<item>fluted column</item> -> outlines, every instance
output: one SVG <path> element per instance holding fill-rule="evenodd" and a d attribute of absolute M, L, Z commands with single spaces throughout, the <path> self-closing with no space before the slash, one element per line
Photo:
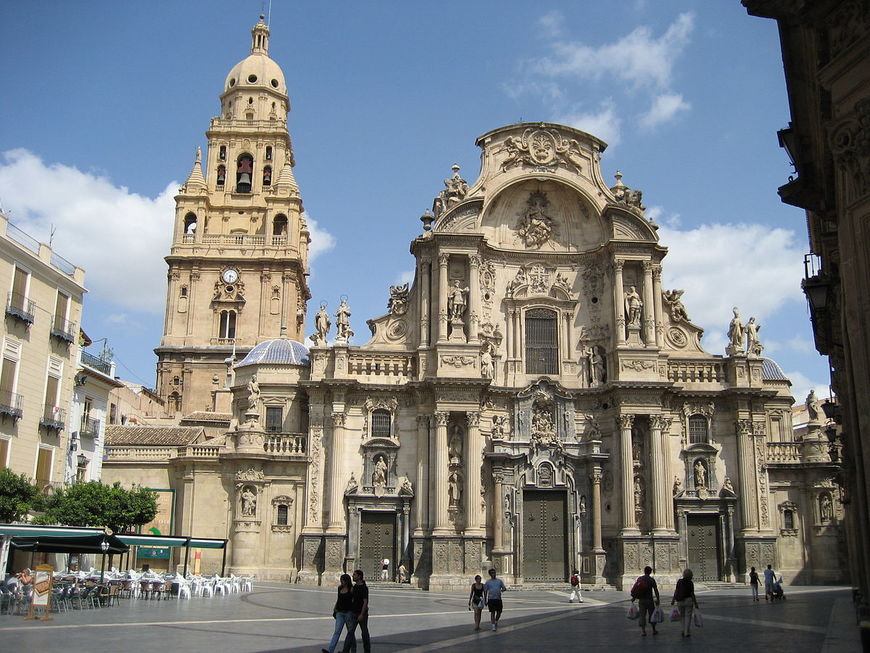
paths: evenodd
<path fill-rule="evenodd" d="M 420 347 L 429 347 L 429 313 L 431 288 L 430 275 L 430 262 L 426 259 L 421 259 L 419 266 L 420 310 L 420 332 L 419 339 Z"/>
<path fill-rule="evenodd" d="M 634 496 L 632 442 L 632 427 L 635 416 L 631 414 L 619 415 L 621 470 L 622 477 L 621 482 L 622 497 L 621 504 L 621 510 L 622 534 L 639 534 L 635 518 Z"/>
<path fill-rule="evenodd" d="M 345 413 L 335 411 L 332 416 L 333 431 L 332 436 L 332 453 L 330 461 L 330 500 L 329 523 L 326 532 L 344 532 L 345 528 L 344 515 L 344 487 L 347 479 L 343 480 L 342 467 L 344 437 Z"/>
<path fill-rule="evenodd" d="M 652 265 L 650 261 L 643 261 L 642 264 L 644 277 L 643 286 L 643 312 L 644 342 L 648 347 L 652 347 L 655 342 L 655 326 L 653 302 L 652 273 Z"/>
<path fill-rule="evenodd" d="M 439 263 L 439 272 L 438 281 L 439 285 L 438 296 L 438 316 L 439 320 L 438 333 L 438 342 L 447 342 L 448 308 L 447 304 L 448 288 L 448 270 L 449 254 L 440 254 L 438 259 Z"/>
<path fill-rule="evenodd" d="M 570 312 L 566 311 L 563 315 L 563 320 L 564 324 L 563 331 L 563 347 L 564 347 L 561 358 L 564 360 L 571 358 L 571 342 L 572 338 L 571 333 L 571 318 L 572 316 Z"/>
<path fill-rule="evenodd" d="M 445 411 L 439 411 L 435 413 L 436 423 L 435 454 L 434 467 L 430 469 L 430 477 L 434 476 L 435 481 L 434 490 L 435 521 L 433 534 L 446 534 L 450 532 L 450 528 L 448 512 L 448 490 L 447 486 L 448 474 L 448 444 L 447 429 L 449 413 Z"/>
<path fill-rule="evenodd" d="M 759 528 L 759 518 L 757 496 L 755 484 L 756 475 L 754 462 L 751 420 L 745 419 L 735 420 L 735 426 L 737 437 L 739 468 L 740 473 L 739 482 L 743 532 L 757 532 Z"/>
<path fill-rule="evenodd" d="M 469 256 L 469 304 L 469 324 L 468 343 L 478 343 L 479 322 L 481 314 L 481 304 L 479 274 L 480 265 L 482 261 L 480 256 L 476 254 Z"/>
<path fill-rule="evenodd" d="M 624 262 L 619 259 L 614 259 L 613 264 L 614 277 L 613 296 L 615 325 L 616 323 L 615 340 L 616 346 L 621 346 L 625 344 L 625 331 L 626 319 L 624 307 L 623 268 Z"/>
<path fill-rule="evenodd" d="M 650 449 L 652 504 L 652 525 L 654 533 L 669 533 L 668 522 L 668 515 L 671 511 L 669 506 L 668 489 L 668 480 L 665 457 L 662 439 L 663 433 L 670 426 L 670 420 L 661 415 L 650 415 L 650 435 L 651 445 Z"/>
<path fill-rule="evenodd" d="M 593 552 L 603 552 L 602 537 L 602 516 L 601 493 L 602 470 L 599 464 L 594 465 L 592 474 L 590 478 L 592 486 L 592 499 L 591 503 L 592 515 L 592 544 Z"/>
<path fill-rule="evenodd" d="M 661 349 L 664 345 L 663 314 L 663 304 L 661 282 L 662 266 L 658 264 L 654 264 L 652 268 L 654 317 L 655 321 L 655 336 L 656 346 Z"/>
<path fill-rule="evenodd" d="M 428 514 L 427 510 L 429 498 L 427 471 L 429 460 L 429 440 L 430 418 L 426 415 L 417 415 L 417 451 L 415 487 L 415 536 L 421 535 L 428 526 Z"/>
<path fill-rule="evenodd" d="M 494 488 L 493 509 L 493 553 L 502 553 L 504 550 L 503 533 L 504 510 L 503 503 L 503 485 L 504 479 L 502 473 L 496 471 L 493 475 Z"/>
<path fill-rule="evenodd" d="M 466 413 L 467 422 L 466 493 L 465 497 L 466 527 L 465 531 L 467 535 L 482 535 L 481 527 L 480 508 L 482 446 L 479 425 L 480 413 L 476 411 Z"/>

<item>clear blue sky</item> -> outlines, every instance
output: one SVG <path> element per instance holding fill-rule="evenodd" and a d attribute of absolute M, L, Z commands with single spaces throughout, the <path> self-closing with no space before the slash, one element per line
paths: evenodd
<path fill-rule="evenodd" d="M 828 380 L 826 362 L 814 352 L 805 302 L 799 289 L 803 254 L 808 250 L 803 212 L 780 203 L 775 191 L 792 171 L 775 135 L 789 120 L 775 23 L 747 16 L 739 1 L 533 2 L 276 2 L 271 13 L 271 55 L 285 71 L 292 105 L 289 123 L 297 164 L 295 171 L 306 210 L 317 227 L 321 250 L 312 263 L 312 307 L 346 294 L 353 309 L 354 345 L 365 342 L 365 320 L 384 313 L 389 287 L 414 269 L 408 243 L 421 231 L 419 219 L 456 162 L 471 183 L 480 165 L 474 138 L 492 128 L 522 120 L 565 122 L 594 133 L 610 143 L 601 165 L 607 179 L 619 168 L 626 184 L 643 190 L 647 210 L 661 225 L 662 244 L 671 248 L 665 263 L 665 287 L 682 287 L 690 318 L 708 330 L 703 342 L 711 353 L 722 354 L 731 305 L 759 318 L 765 350 L 793 377 L 799 401 L 813 385 L 822 395 Z M 0 109 L 0 204 L 17 224 L 44 241 L 55 226 L 54 246 L 62 255 L 86 269 L 87 296 L 84 328 L 93 339 L 108 337 L 124 377 L 153 386 L 160 334 L 173 193 L 189 173 L 196 145 L 205 146 L 204 130 L 219 108 L 218 97 L 228 70 L 248 53 L 251 28 L 262 8 L 260 1 L 45 2 L 1 4 L 0 49 L 8 74 Z"/>

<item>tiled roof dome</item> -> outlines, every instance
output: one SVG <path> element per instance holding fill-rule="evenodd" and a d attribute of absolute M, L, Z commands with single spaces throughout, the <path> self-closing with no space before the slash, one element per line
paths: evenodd
<path fill-rule="evenodd" d="M 764 358 L 762 362 L 763 365 L 762 370 L 762 375 L 764 380 L 783 380 L 788 381 L 789 379 L 785 375 L 780 366 L 772 359 L 768 358 Z"/>
<path fill-rule="evenodd" d="M 235 368 L 258 364 L 275 364 L 308 365 L 309 361 L 309 350 L 302 343 L 286 338 L 279 338 L 265 341 L 255 346 L 242 361 L 237 364 Z"/>

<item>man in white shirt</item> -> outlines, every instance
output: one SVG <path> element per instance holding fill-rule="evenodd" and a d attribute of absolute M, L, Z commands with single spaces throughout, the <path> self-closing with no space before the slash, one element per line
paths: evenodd
<path fill-rule="evenodd" d="M 496 578 L 496 569 L 489 569 L 490 579 L 485 582 L 484 589 L 484 599 L 489 609 L 491 618 L 492 630 L 496 631 L 498 622 L 502 613 L 503 605 L 501 596 L 502 592 L 508 590 L 501 579 Z"/>
<path fill-rule="evenodd" d="M 767 565 L 767 567 L 764 571 L 765 591 L 765 597 L 766 601 L 770 600 L 772 596 L 773 590 L 773 585 L 776 579 L 776 575 L 774 569 L 773 571 L 771 565 Z"/>

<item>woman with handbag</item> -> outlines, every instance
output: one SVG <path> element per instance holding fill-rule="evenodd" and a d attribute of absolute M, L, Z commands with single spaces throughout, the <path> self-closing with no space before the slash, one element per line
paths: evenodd
<path fill-rule="evenodd" d="M 352 631 L 355 626 L 355 619 L 353 611 L 353 587 L 351 577 L 347 574 L 340 575 L 340 584 L 338 591 L 337 600 L 334 607 L 333 614 L 335 621 L 335 629 L 328 648 L 321 649 L 323 653 L 334 653 L 343 629 L 347 628 L 348 633 L 352 635 Z"/>
<path fill-rule="evenodd" d="M 475 630 L 480 630 L 480 623 L 482 611 L 485 603 L 483 596 L 483 593 L 485 588 L 480 575 L 475 575 L 474 582 L 471 587 L 471 592 L 469 598 L 469 609 L 474 611 Z"/>
<path fill-rule="evenodd" d="M 682 637 L 689 637 L 693 614 L 693 610 L 698 608 L 698 604 L 695 595 L 694 585 L 692 580 L 693 576 L 691 569 L 685 569 L 681 578 L 677 582 L 671 605 L 678 604 L 680 609 L 682 626 Z"/>

